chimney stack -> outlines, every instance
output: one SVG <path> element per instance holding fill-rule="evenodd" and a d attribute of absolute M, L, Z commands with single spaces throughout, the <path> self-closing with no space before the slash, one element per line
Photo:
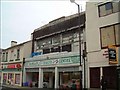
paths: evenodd
<path fill-rule="evenodd" d="M 11 47 L 17 45 L 17 42 L 15 41 L 11 41 Z"/>

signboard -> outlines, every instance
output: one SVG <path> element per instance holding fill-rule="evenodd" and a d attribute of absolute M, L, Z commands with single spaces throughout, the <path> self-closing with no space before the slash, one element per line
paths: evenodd
<path fill-rule="evenodd" d="M 109 64 L 118 64 L 117 54 L 117 50 L 116 46 L 109 46 L 108 49 L 109 60 Z"/>
<path fill-rule="evenodd" d="M 42 52 L 33 52 L 32 54 L 32 58 L 34 56 L 42 55 Z"/>
<path fill-rule="evenodd" d="M 8 65 L 7 68 L 16 68 L 16 65 L 14 64 L 10 64 L 12 65 Z"/>
<path fill-rule="evenodd" d="M 17 69 L 21 68 L 21 64 L 19 62 L 18 64 L 14 64 L 2 65 L 3 67 L 3 69 L 10 68 L 8 69 L 12 69 L 19 68 Z"/>
<path fill-rule="evenodd" d="M 80 56 L 73 56 L 69 57 L 65 57 L 57 59 L 46 60 L 40 61 L 35 61 L 27 62 L 25 63 L 25 67 L 32 67 L 30 68 L 34 67 L 37 67 L 51 65 L 57 65 L 70 64 L 79 63 L 80 62 L 79 57 Z"/>

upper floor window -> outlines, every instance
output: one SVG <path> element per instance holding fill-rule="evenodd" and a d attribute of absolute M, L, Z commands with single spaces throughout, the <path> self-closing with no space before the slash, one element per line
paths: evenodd
<path fill-rule="evenodd" d="M 14 50 L 11 50 L 10 56 L 10 60 L 8 61 L 14 61 Z"/>
<path fill-rule="evenodd" d="M 62 36 L 62 43 L 64 44 L 72 42 L 74 35 L 73 37 L 73 32 L 66 32 L 68 33 L 63 33 Z"/>
<path fill-rule="evenodd" d="M 6 52 L 6 62 L 8 59 L 8 52 Z"/>
<path fill-rule="evenodd" d="M 36 43 L 37 49 L 39 49 L 51 46 L 52 44 L 52 39 L 50 38 L 46 38 L 44 39 L 38 40 Z"/>
<path fill-rule="evenodd" d="M 5 59 L 5 53 L 2 53 L 2 60 L 4 63 Z"/>
<path fill-rule="evenodd" d="M 60 44 L 60 35 L 56 35 L 52 37 L 52 45 L 56 45 Z"/>
<path fill-rule="evenodd" d="M 60 46 L 55 47 L 51 48 L 51 52 L 60 52 Z"/>
<path fill-rule="evenodd" d="M 114 2 L 112 3 L 113 7 L 113 12 L 117 12 L 120 11 L 120 1 L 118 2 Z"/>
<path fill-rule="evenodd" d="M 71 52 L 72 49 L 71 44 L 66 45 L 62 46 L 62 51 L 66 51 Z"/>
<path fill-rule="evenodd" d="M 120 1 L 118 2 L 108 2 L 104 4 L 98 6 L 99 11 L 99 15 L 100 17 L 111 14 L 112 13 L 114 13 L 120 11 L 120 10 L 119 6 L 120 8 L 119 4 L 120 6 Z"/>
<path fill-rule="evenodd" d="M 50 53 L 50 49 L 43 49 L 43 54 L 45 54 Z"/>
<path fill-rule="evenodd" d="M 110 45 L 120 45 L 120 24 L 115 24 L 117 25 L 113 25 L 100 28 L 101 35 L 100 33 L 101 39 L 101 44 L 102 48 L 106 47 Z"/>
<path fill-rule="evenodd" d="M 20 57 L 20 49 L 17 49 L 17 59 L 21 58 Z"/>
<path fill-rule="evenodd" d="M 120 45 L 120 24 L 116 24 L 114 27 L 115 31 L 116 43 L 116 45 Z"/>

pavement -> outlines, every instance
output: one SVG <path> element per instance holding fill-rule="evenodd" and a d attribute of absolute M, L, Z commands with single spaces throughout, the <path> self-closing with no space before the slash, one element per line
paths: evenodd
<path fill-rule="evenodd" d="M 43 88 L 31 87 L 24 87 L 16 86 L 8 85 L 4 85 L 3 84 L 2 89 L 0 89 L 1 90 L 56 90 L 52 88 Z"/>
<path fill-rule="evenodd" d="M 43 88 L 31 87 L 26 87 L 14 86 L 8 85 L 4 85 L 3 84 L 2 89 L 0 87 L 0 90 L 60 90 L 60 89 L 47 88 Z M 102 90 L 99 88 L 91 88 L 89 89 L 82 89 L 85 90 Z M 105 89 L 108 90 L 116 90 L 114 89 Z"/>

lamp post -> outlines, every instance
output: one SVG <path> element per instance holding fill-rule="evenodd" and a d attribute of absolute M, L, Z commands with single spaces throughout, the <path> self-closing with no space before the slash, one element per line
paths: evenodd
<path fill-rule="evenodd" d="M 81 32 L 82 32 L 80 24 L 81 24 L 80 21 L 80 5 L 79 4 L 74 1 L 76 0 L 69 0 L 72 2 L 70 3 L 75 3 L 77 5 L 78 9 L 78 19 L 79 31 L 79 49 L 80 61 L 80 66 L 82 66 L 81 61 L 81 55 L 82 57 L 81 52 Z M 80 73 L 80 90 L 82 90 L 83 89 L 82 84 L 82 70 Z"/>

